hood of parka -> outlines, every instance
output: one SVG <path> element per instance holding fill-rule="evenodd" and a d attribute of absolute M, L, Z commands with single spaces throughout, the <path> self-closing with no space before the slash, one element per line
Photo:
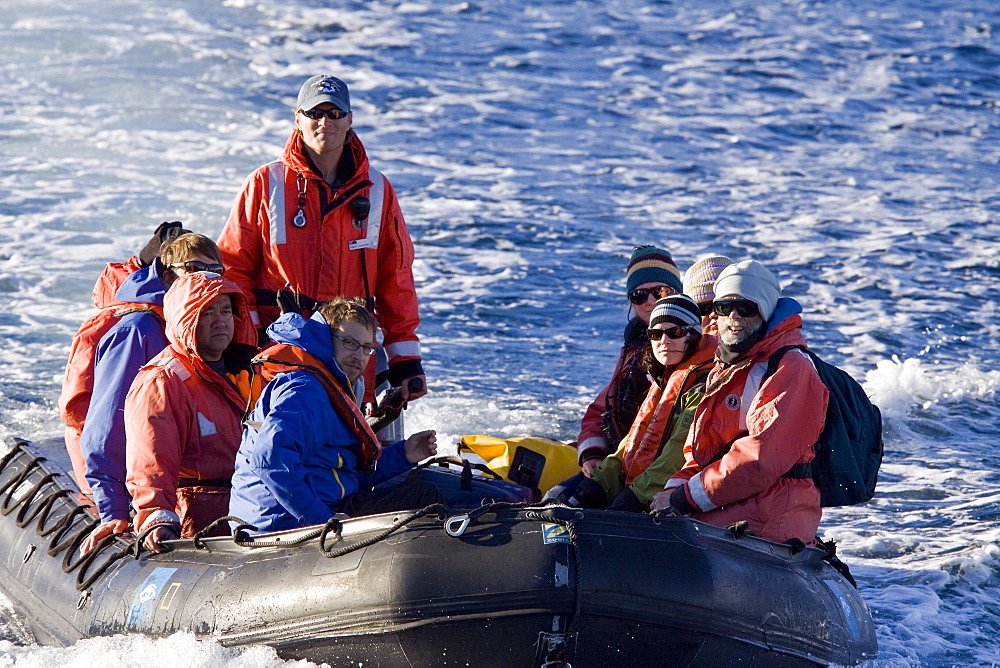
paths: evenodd
<path fill-rule="evenodd" d="M 330 327 L 321 314 L 317 312 L 307 319 L 297 313 L 288 313 L 281 316 L 266 330 L 270 339 L 276 343 L 295 346 L 309 353 L 319 360 L 341 381 L 342 385 L 346 386 L 346 376 L 336 363 Z"/>
<path fill-rule="evenodd" d="M 120 300 L 116 294 L 122 284 L 135 272 L 143 268 L 135 256 L 123 263 L 108 263 L 96 281 L 92 291 L 93 304 L 98 308 L 103 308 L 132 300 Z"/>
<path fill-rule="evenodd" d="M 168 286 L 160 277 L 168 271 L 159 258 L 155 258 L 152 264 L 134 271 L 123 280 L 115 295 L 117 300 L 123 303 L 141 303 L 155 305 L 162 305 Z"/>
<path fill-rule="evenodd" d="M 197 325 L 203 311 L 221 294 L 233 294 L 234 334 L 231 345 L 255 346 L 257 339 L 256 330 L 249 317 L 248 300 L 236 284 L 220 275 L 209 272 L 197 272 L 184 275 L 173 282 L 164 298 L 164 314 L 167 338 L 175 348 L 186 352 L 193 358 L 204 362 L 197 350 Z"/>

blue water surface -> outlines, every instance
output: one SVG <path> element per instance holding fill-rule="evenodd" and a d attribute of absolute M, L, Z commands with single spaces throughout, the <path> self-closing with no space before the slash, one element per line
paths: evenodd
<path fill-rule="evenodd" d="M 416 246 L 425 366 L 432 393 L 408 411 L 409 429 L 437 428 L 445 445 L 466 433 L 575 439 L 580 416 L 611 372 L 627 317 L 623 271 L 633 245 L 653 242 L 670 250 L 682 270 L 706 252 L 762 260 L 780 277 L 785 293 L 804 304 L 805 336 L 820 354 L 862 379 L 886 415 L 886 459 L 877 497 L 865 506 L 828 510 L 821 531 L 838 541 L 877 623 L 882 666 L 1000 664 L 1000 457 L 998 453 L 1000 161 L 1000 5 L 988 0 L 852 1 L 407 1 L 173 0 L 158 3 L 36 0 L 4 4 L 0 24 L 0 436 L 47 437 L 61 433 L 54 405 L 71 336 L 88 313 L 91 284 L 105 263 L 135 254 L 160 220 L 182 219 L 190 228 L 216 237 L 245 175 L 278 155 L 290 130 L 295 93 L 304 78 L 323 71 L 351 84 L 356 128 L 378 168 L 394 183 Z M 72 652 L 18 645 L 14 627 L 1 627 L 0 659 L 65 663 Z M 117 653 L 149 656 L 145 639 L 79 650 L 95 662 Z M 226 661 L 260 662 L 249 653 Z"/>

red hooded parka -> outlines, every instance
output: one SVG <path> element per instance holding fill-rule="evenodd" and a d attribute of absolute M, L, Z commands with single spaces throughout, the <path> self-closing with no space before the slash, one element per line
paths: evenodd
<path fill-rule="evenodd" d="M 229 369 L 235 368 L 232 360 L 250 361 L 257 337 L 249 316 L 247 300 L 238 286 L 217 274 L 201 272 L 183 275 L 173 283 L 164 300 L 165 329 L 171 346 L 140 370 L 130 390 L 125 405 L 127 472 L 126 482 L 136 514 L 134 523 L 138 532 L 159 523 L 179 526 L 182 537 L 189 537 L 212 521 L 227 514 L 230 481 L 242 433 L 241 419 L 248 403 L 249 372 L 227 374 L 229 381 L 211 368 L 198 352 L 196 330 L 202 311 L 221 294 L 233 295 L 234 337 L 223 358 Z"/>

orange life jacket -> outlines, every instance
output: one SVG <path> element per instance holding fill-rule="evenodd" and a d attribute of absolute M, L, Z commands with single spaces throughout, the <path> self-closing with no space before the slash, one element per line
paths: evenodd
<path fill-rule="evenodd" d="M 717 339 L 712 336 L 702 336 L 695 350 L 690 357 L 677 366 L 665 380 L 663 387 L 654 382 L 626 438 L 626 445 L 623 456 L 623 463 L 626 476 L 626 484 L 631 484 L 635 478 L 647 469 L 657 457 L 664 441 L 670 435 L 672 423 L 678 411 L 681 397 L 705 375 L 710 367 L 706 364 L 712 360 L 717 346 Z"/>
<path fill-rule="evenodd" d="M 164 323 L 162 306 L 142 303 L 121 303 L 101 309 L 84 321 L 71 343 L 71 348 L 59 401 L 60 417 L 69 426 L 82 431 L 93 390 L 96 349 L 101 339 L 125 314 L 146 312 L 154 316 L 160 323 Z"/>
<path fill-rule="evenodd" d="M 132 273 L 143 267 L 136 256 L 123 263 L 109 263 L 98 278 L 92 291 L 93 303 L 100 311 L 85 320 L 73 339 L 58 403 L 61 419 L 66 424 L 65 437 L 66 448 L 71 460 L 78 485 L 84 493 L 92 493 L 85 478 L 86 469 L 80 444 L 83 427 L 90 404 L 93 391 L 95 351 L 99 341 L 124 314 L 123 308 L 131 312 L 137 307 L 147 310 L 152 310 L 149 304 L 128 304 L 118 301 L 115 295 L 124 280 Z M 162 319 L 162 308 L 156 314 Z"/>
<path fill-rule="evenodd" d="M 381 445 L 362 413 L 349 390 L 345 390 L 330 372 L 322 361 L 301 348 L 285 344 L 274 344 L 252 360 L 256 370 L 255 378 L 260 378 L 265 385 L 279 373 L 300 370 L 308 371 L 320 380 L 337 415 L 350 427 L 360 441 L 360 457 L 362 468 L 371 469 L 381 454 Z M 260 393 L 258 389 L 250 407 L 251 411 Z"/>

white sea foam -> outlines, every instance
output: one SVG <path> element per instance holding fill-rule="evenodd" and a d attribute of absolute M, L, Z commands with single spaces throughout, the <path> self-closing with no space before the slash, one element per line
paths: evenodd
<path fill-rule="evenodd" d="M 905 417 L 914 405 L 927 409 L 937 403 L 957 403 L 963 400 L 976 400 L 991 401 L 1000 389 L 1000 371 L 982 369 L 967 363 L 956 369 L 950 369 L 925 365 L 921 359 L 911 358 L 902 361 L 895 356 L 890 360 L 880 360 L 875 369 L 866 374 L 864 386 L 869 395 L 887 417 Z"/>
<path fill-rule="evenodd" d="M 0 666 L 16 666 L 28 668 L 49 668 L 54 665 L 70 668 L 87 668 L 98 665 L 108 668 L 174 668 L 182 666 L 188 668 L 235 668 L 297 666 L 304 668 L 318 665 L 308 661 L 281 660 L 272 647 L 254 646 L 243 648 L 227 648 L 208 640 L 196 640 L 193 633 L 177 633 L 167 637 L 155 639 L 135 634 L 100 637 L 83 640 L 66 649 L 15 645 L 8 641 L 0 641 Z"/>

